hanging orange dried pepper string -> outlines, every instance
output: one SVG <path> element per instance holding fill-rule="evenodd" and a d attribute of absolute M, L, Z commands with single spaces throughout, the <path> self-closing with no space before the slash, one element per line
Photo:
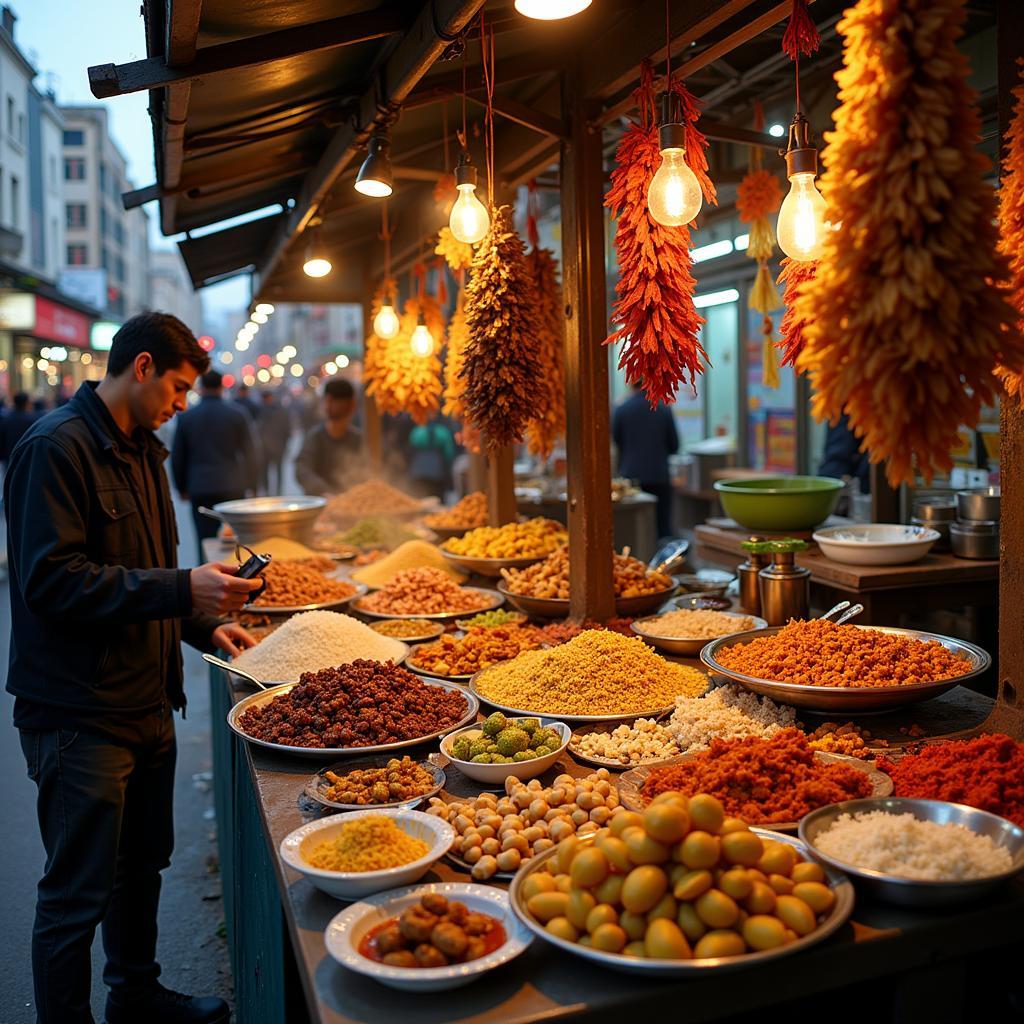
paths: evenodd
<path fill-rule="evenodd" d="M 980 126 L 975 93 L 968 84 L 968 63 L 957 47 L 966 17 L 962 0 L 858 0 L 837 26 L 844 39 L 844 65 L 837 75 L 840 102 L 824 156 L 824 192 L 838 224 L 827 236 L 813 289 L 799 288 L 796 310 L 805 320 L 806 343 L 796 365 L 809 373 L 815 392 L 813 412 L 834 422 L 844 413 L 874 463 L 884 462 L 891 485 L 914 481 L 916 469 L 926 482 L 950 471 L 959 428 L 976 426 L 982 405 L 994 402 L 998 385 L 992 371 L 1000 355 L 1008 365 L 1024 365 L 1024 345 L 1016 328 L 1017 313 L 1007 300 L 1008 260 L 998 252 L 995 193 L 985 181 L 988 160 L 976 150 Z"/>
<path fill-rule="evenodd" d="M 1019 84 L 1012 90 L 1015 98 L 1014 110 L 1008 132 L 1008 144 L 999 191 L 1000 250 L 1009 259 L 1011 299 L 1020 317 L 1018 328 L 1024 331 L 1024 84 Z M 1009 395 L 1024 400 L 1024 364 L 1018 362 L 1012 366 L 998 364 L 994 371 Z M 1024 75 L 1024 59 L 1018 59 L 1018 66 Z"/>

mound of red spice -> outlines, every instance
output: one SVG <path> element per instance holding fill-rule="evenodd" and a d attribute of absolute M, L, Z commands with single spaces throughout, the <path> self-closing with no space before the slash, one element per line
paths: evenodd
<path fill-rule="evenodd" d="M 755 737 L 733 740 L 714 739 L 709 749 L 683 762 L 651 769 L 641 791 L 643 799 L 649 802 L 662 792 L 677 791 L 689 796 L 698 793 L 710 793 L 722 802 L 726 814 L 756 825 L 796 821 L 814 809 L 829 804 L 871 795 L 872 785 L 866 773 L 841 764 L 819 762 L 804 733 L 789 727 L 766 739 Z"/>
<path fill-rule="evenodd" d="M 970 740 L 941 742 L 924 746 L 919 753 L 907 755 L 895 763 L 885 757 L 878 760 L 878 767 L 893 778 L 895 796 L 913 798 L 937 799 L 969 805 L 1004 817 L 1024 827 L 1024 745 L 1003 734 L 985 734 Z"/>

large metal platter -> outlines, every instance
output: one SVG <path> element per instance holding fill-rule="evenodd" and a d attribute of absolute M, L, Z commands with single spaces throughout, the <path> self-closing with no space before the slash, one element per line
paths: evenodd
<path fill-rule="evenodd" d="M 731 680 L 756 693 L 768 696 L 779 703 L 822 712 L 841 712 L 848 715 L 886 710 L 936 697 L 986 670 L 992 664 L 989 654 L 978 646 L 940 634 L 893 627 L 855 625 L 854 628 L 869 629 L 923 641 L 938 641 L 949 651 L 968 658 L 968 670 L 955 677 L 931 682 L 880 687 L 853 688 L 814 686 L 768 680 L 746 675 L 721 665 L 716 656 L 724 648 L 778 633 L 783 627 L 776 627 L 720 638 L 709 643 L 701 651 L 701 660 L 713 674 Z"/>
<path fill-rule="evenodd" d="M 822 865 L 829 885 L 835 894 L 836 902 L 827 917 L 813 932 L 781 947 L 729 957 L 681 960 L 648 959 L 606 952 L 559 938 L 549 932 L 527 912 L 522 894 L 524 882 L 533 872 L 543 869 L 558 851 L 556 847 L 530 859 L 519 871 L 513 880 L 509 891 L 510 901 L 515 914 L 531 932 L 565 952 L 591 961 L 603 967 L 656 978 L 692 977 L 757 966 L 778 958 L 800 952 L 832 935 L 846 923 L 854 907 L 854 887 L 846 876 L 826 865 Z M 765 838 L 791 845 L 809 858 L 808 847 L 795 837 L 760 828 L 752 828 L 753 832 Z M 581 839 L 582 844 L 592 844 L 595 836 L 589 835 Z"/>
<path fill-rule="evenodd" d="M 308 781 L 304 791 L 312 800 L 324 807 L 339 811 L 368 810 L 387 808 L 402 808 L 411 809 L 439 793 L 445 785 L 446 777 L 443 769 L 429 761 L 419 761 L 416 763 L 433 777 L 434 787 L 421 795 L 404 800 L 372 804 L 345 804 L 329 799 L 326 794 L 333 784 L 326 778 L 327 771 L 347 772 L 385 767 L 390 758 L 386 755 L 378 755 L 334 765 L 323 768 Z"/>
<path fill-rule="evenodd" d="M 368 618 L 381 619 L 391 619 L 414 618 L 436 621 L 447 621 L 498 608 L 504 603 L 504 597 L 491 589 L 476 587 L 465 587 L 461 589 L 476 592 L 487 597 L 489 603 L 471 611 L 462 610 L 457 612 L 450 612 L 429 614 L 420 612 L 399 614 L 383 613 L 370 610 L 363 607 L 361 598 L 353 603 L 351 609 Z"/>
<path fill-rule="evenodd" d="M 642 799 L 641 790 L 652 769 L 672 764 L 683 764 L 696 758 L 699 753 L 690 753 L 657 763 L 653 762 L 635 767 L 621 775 L 617 782 L 621 802 L 628 810 L 643 812 L 648 804 Z M 893 782 L 891 778 L 867 762 L 845 755 L 815 751 L 815 760 L 822 764 L 841 764 L 866 774 L 872 786 L 872 798 L 889 796 L 893 790 Z M 798 821 L 765 823 L 761 826 L 782 832 L 795 832 L 799 825 Z"/>
<path fill-rule="evenodd" d="M 484 558 L 459 555 L 447 550 L 444 546 L 440 546 L 439 550 L 449 564 L 461 571 L 468 574 L 474 574 L 496 578 L 501 577 L 503 569 L 521 569 L 542 561 L 548 556 L 542 555 L 518 558 Z"/>
<path fill-rule="evenodd" d="M 239 718 L 251 707 L 269 703 L 276 696 L 289 692 L 297 683 L 288 683 L 253 694 L 236 703 L 227 715 L 227 723 L 236 734 L 248 743 L 279 752 L 305 758 L 321 758 L 391 752 L 436 739 L 475 721 L 479 708 L 479 703 L 475 696 L 456 684 L 437 680 L 422 680 L 424 684 L 460 693 L 466 699 L 466 711 L 457 723 L 424 736 L 389 744 L 360 747 L 336 748 L 309 748 L 273 743 L 250 736 L 238 724 Z"/>
<path fill-rule="evenodd" d="M 273 615 L 288 615 L 317 610 L 330 610 L 345 606 L 365 596 L 367 589 L 365 585 L 352 582 L 357 589 L 354 593 L 346 597 L 328 601 L 295 606 L 276 606 L 256 604 L 248 604 L 243 607 L 243 611 Z"/>
<path fill-rule="evenodd" d="M 674 709 L 674 703 L 664 707 L 641 711 L 607 715 L 578 715 L 532 709 L 515 708 L 498 703 L 479 692 L 478 685 L 481 676 L 497 666 L 491 666 L 474 674 L 469 681 L 469 688 L 479 701 L 508 715 L 527 717 L 539 717 L 556 718 L 561 721 L 572 722 L 616 722 L 633 721 L 638 718 L 657 717 Z"/>
<path fill-rule="evenodd" d="M 698 656 L 703 647 L 716 638 L 670 637 L 656 633 L 659 614 L 634 621 L 631 625 L 632 631 L 657 648 L 669 654 L 679 656 Z M 752 629 L 759 630 L 767 627 L 766 620 L 743 613 L 725 612 L 729 617 L 738 620 L 749 618 L 755 623 Z M 731 636 L 736 634 L 730 633 L 724 635 Z"/>

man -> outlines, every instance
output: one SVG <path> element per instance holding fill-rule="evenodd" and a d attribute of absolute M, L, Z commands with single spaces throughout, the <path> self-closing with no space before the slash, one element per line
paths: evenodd
<path fill-rule="evenodd" d="M 298 482 L 308 494 L 334 495 L 363 478 L 361 433 L 351 426 L 356 404 L 354 387 L 348 380 L 335 376 L 325 383 L 323 396 L 324 422 L 312 428 L 307 434 L 297 457 L 295 469 Z"/>
<path fill-rule="evenodd" d="M 159 986 L 156 948 L 160 871 L 168 865 L 173 843 L 172 793 L 176 750 L 172 711 L 185 709 L 180 641 L 233 654 L 254 642 L 239 626 L 214 618 L 239 609 L 260 581 L 237 579 L 234 566 L 212 563 L 188 571 L 175 568 L 177 531 L 163 461 L 168 454 L 152 432 L 185 408 L 187 392 L 209 362 L 190 331 L 172 315 L 149 313 L 131 318 L 114 336 L 104 381 L 84 383 L 70 402 L 34 424 L 14 450 L 4 485 L 13 626 L 7 688 L 15 696 L 14 715 L 30 776 L 38 787 L 37 813 L 47 860 L 38 888 L 32 952 L 37 1018 L 41 1024 L 90 1024 L 91 947 L 96 926 L 102 924 L 108 1024 L 222 1024 L 230 1010 L 221 999 L 190 997 Z"/>
<path fill-rule="evenodd" d="M 619 475 L 636 481 L 642 491 L 649 493 L 657 498 L 657 527 L 659 539 L 673 536 L 672 513 L 672 490 L 669 471 L 669 456 L 678 453 L 679 439 L 671 410 L 662 404 L 653 410 L 642 390 L 642 382 L 633 384 L 633 394 L 615 409 L 612 427 L 613 439 L 619 454 Z"/>
<path fill-rule="evenodd" d="M 262 486 L 267 494 L 284 494 L 283 462 L 291 434 L 291 417 L 289 411 L 277 401 L 272 391 L 262 391 L 261 397 L 262 401 L 257 426 L 262 449 Z"/>
<path fill-rule="evenodd" d="M 253 399 L 249 388 L 244 385 L 240 385 L 235 392 L 234 402 L 248 413 L 253 423 L 257 422 L 260 412 L 260 407 L 257 402 Z"/>
<path fill-rule="evenodd" d="M 236 404 L 222 400 L 222 375 L 209 369 L 201 378 L 201 397 L 199 403 L 182 415 L 178 421 L 172 446 L 171 463 L 175 484 L 182 498 L 190 502 L 199 546 L 199 562 L 203 562 L 202 545 L 204 540 L 215 536 L 219 525 L 217 521 L 198 512 L 199 507 L 211 507 L 218 502 L 242 498 L 257 489 L 259 473 L 258 443 L 249 415 Z"/>
<path fill-rule="evenodd" d="M 13 409 L 0 419 L 0 463 L 7 465 L 16 444 L 31 426 L 38 416 L 29 409 L 29 396 L 24 392 L 18 392 L 13 399 Z"/>

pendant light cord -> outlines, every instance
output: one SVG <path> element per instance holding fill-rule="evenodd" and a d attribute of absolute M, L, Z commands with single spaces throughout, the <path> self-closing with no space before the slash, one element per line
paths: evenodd
<path fill-rule="evenodd" d="M 665 91 L 669 93 L 671 86 L 671 41 L 670 18 L 670 0 L 666 0 L 665 5 L 666 47 L 666 76 Z"/>
<path fill-rule="evenodd" d="M 384 276 L 385 282 L 384 286 L 386 295 L 390 295 L 394 288 L 394 284 L 391 279 L 391 233 L 387 210 L 387 198 L 381 202 L 381 215 L 382 219 L 381 236 L 384 243 Z"/>
<path fill-rule="evenodd" d="M 486 96 L 485 123 L 486 127 L 485 142 L 487 171 L 488 175 L 488 189 L 489 207 L 494 207 L 494 119 L 493 98 L 495 83 L 495 55 L 493 26 L 488 34 L 485 29 L 483 12 L 481 12 L 481 54 Z"/>

